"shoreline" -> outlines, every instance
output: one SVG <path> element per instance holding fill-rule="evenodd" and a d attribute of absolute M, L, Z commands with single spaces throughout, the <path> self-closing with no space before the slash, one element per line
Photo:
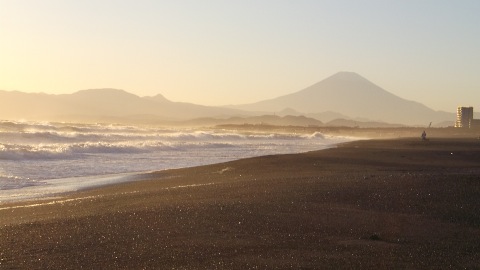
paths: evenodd
<path fill-rule="evenodd" d="M 19 188 L 0 190 L 0 207 L 5 204 L 27 202 L 46 201 L 44 200 L 60 199 L 71 194 L 82 191 L 103 187 L 105 186 L 119 184 L 135 180 L 131 179 L 139 175 L 151 173 L 149 172 L 134 172 L 130 173 L 124 173 L 101 175 L 84 176 L 41 180 L 41 184 Z"/>
<path fill-rule="evenodd" d="M 0 266 L 15 268 L 156 268 L 207 269 L 218 268 L 239 269 L 264 268 L 355 269 L 428 268 L 478 268 L 480 259 L 480 143 L 478 139 L 432 139 L 428 141 L 409 139 L 354 141 L 340 144 L 333 148 L 297 154 L 271 155 L 183 169 L 175 169 L 140 175 L 137 181 L 118 184 L 72 193 L 59 202 L 24 208 L 28 203 L 5 204 L 0 211 Z"/>
<path fill-rule="evenodd" d="M 101 175 L 80 176 L 54 179 L 47 179 L 38 181 L 39 184 L 18 188 L 12 188 L 0 190 L 0 206 L 13 203 L 30 202 L 54 200 L 58 200 L 64 197 L 81 191 L 85 191 L 128 182 L 133 182 L 152 173 L 180 169 L 185 169 L 202 166 L 214 165 L 218 163 L 211 163 L 211 164 L 191 166 L 158 170 L 120 173 Z M 323 149 L 311 150 L 312 151 L 320 151 L 334 147 L 340 143 L 334 143 L 327 145 L 322 145 Z M 230 162 L 250 158 L 261 157 L 259 156 L 245 157 L 228 161 L 219 162 L 221 163 Z M 364 138 L 349 138 L 349 141 L 360 140 Z M 289 154 L 301 154 L 301 152 Z"/>

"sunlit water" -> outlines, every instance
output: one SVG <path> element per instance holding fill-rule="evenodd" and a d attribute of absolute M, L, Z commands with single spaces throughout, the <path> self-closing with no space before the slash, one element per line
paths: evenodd
<path fill-rule="evenodd" d="M 249 157 L 273 154 L 296 153 L 323 149 L 340 142 L 348 141 L 349 138 L 325 136 L 319 133 L 307 134 L 251 133 L 235 133 L 230 131 L 208 130 L 152 128 L 116 125 L 47 123 L 0 121 L 0 202 L 43 196 L 119 181 L 126 181 L 125 174 L 211 164 Z"/>

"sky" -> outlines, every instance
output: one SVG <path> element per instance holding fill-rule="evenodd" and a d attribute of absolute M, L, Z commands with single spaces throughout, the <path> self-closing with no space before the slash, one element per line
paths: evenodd
<path fill-rule="evenodd" d="M 454 112 L 458 105 L 480 107 L 480 5 L 480 1 L 410 0 L 262 0 L 80 0 L 0 0 L 0 89 L 55 94 L 72 93 L 83 89 L 106 88 L 118 88 L 140 96 L 152 96 L 161 94 L 170 100 L 207 105 L 221 105 L 250 103 L 299 91 L 340 71 L 355 72 L 388 91 L 403 98 L 420 102 L 435 110 Z"/>

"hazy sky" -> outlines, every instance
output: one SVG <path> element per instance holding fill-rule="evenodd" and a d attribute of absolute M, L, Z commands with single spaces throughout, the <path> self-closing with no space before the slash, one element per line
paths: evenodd
<path fill-rule="evenodd" d="M 480 1 L 450 0 L 349 0 L 292 0 L 288 1 L 276 0 L 174 0 L 170 1 L 122 0 L 0 0 L 0 89 L 59 94 L 94 88 L 119 88 L 141 96 L 149 96 L 161 93 L 170 100 L 209 105 L 219 105 L 249 103 L 298 91 L 339 71 L 354 71 L 385 89 L 403 98 L 418 101 L 436 110 L 454 111 L 457 105 L 472 105 L 480 109 Z"/>

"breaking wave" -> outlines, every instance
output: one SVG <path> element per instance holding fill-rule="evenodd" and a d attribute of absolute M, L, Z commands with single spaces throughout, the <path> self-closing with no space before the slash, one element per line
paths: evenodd
<path fill-rule="evenodd" d="M 14 189 L 45 184 L 42 180 L 64 178 L 159 170 L 203 165 L 262 155 L 295 153 L 321 149 L 348 139 L 328 136 L 321 133 L 305 134 L 234 132 L 222 130 L 202 130 L 141 127 L 122 125 L 54 123 L 44 122 L 0 121 L 0 190 Z"/>
<path fill-rule="evenodd" d="M 224 143 L 195 143 L 191 142 L 177 143 L 147 142 L 125 143 L 94 142 L 56 145 L 39 145 L 35 146 L 27 145 L 18 145 L 0 144 L 0 160 L 30 160 L 35 159 L 39 160 L 46 159 L 65 159 L 80 158 L 85 155 L 92 154 L 129 154 L 148 153 L 168 150 L 171 151 L 186 151 L 190 149 L 201 148 L 207 149 L 214 148 L 221 148 L 234 147 L 234 144 Z"/>
<path fill-rule="evenodd" d="M 244 144 L 257 144 L 272 147 L 276 145 L 281 146 L 290 143 L 315 140 L 325 140 L 325 136 L 318 132 L 311 134 L 252 133 L 239 133 L 198 130 L 181 130 L 146 128 L 117 125 L 106 125 L 96 124 L 92 125 L 82 124 L 77 125 L 58 123 L 48 123 L 0 121 L 0 160 L 61 159 L 79 158 L 83 155 L 92 154 L 110 154 L 147 153 L 166 150 L 186 151 L 190 149 L 201 148 L 209 149 L 216 148 L 234 147 Z"/>

